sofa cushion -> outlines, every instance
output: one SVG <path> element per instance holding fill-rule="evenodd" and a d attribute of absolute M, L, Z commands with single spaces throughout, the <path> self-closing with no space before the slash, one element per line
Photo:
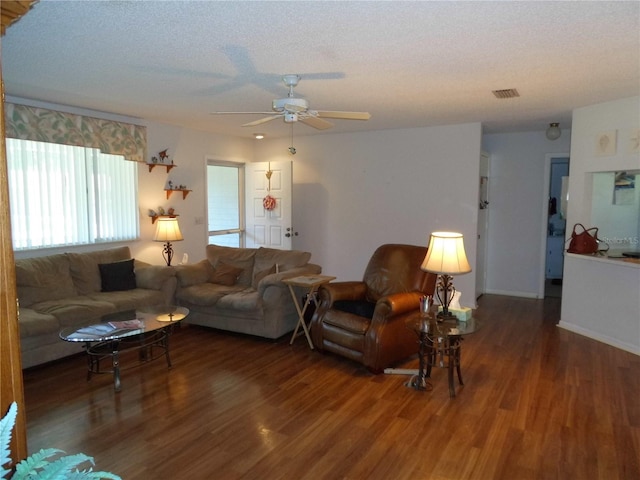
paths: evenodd
<path fill-rule="evenodd" d="M 69 259 L 71 274 L 78 296 L 101 291 L 102 285 L 98 264 L 104 264 L 127 260 L 131 258 L 129 247 L 124 246 L 115 248 L 83 253 L 66 253 Z"/>
<path fill-rule="evenodd" d="M 176 275 L 180 287 L 183 288 L 198 284 L 207 283 L 213 272 L 213 267 L 207 258 L 203 260 L 195 264 L 177 265 L 175 268 Z"/>
<path fill-rule="evenodd" d="M 232 286 L 236 284 L 240 276 L 244 272 L 243 268 L 230 265 L 221 260 L 214 269 L 208 280 L 211 283 L 228 286 Z"/>
<path fill-rule="evenodd" d="M 367 331 L 371 323 L 371 320 L 363 316 L 353 314 L 329 309 L 325 314 L 322 321 L 327 325 L 337 327 L 341 330 L 350 332 L 359 335 L 364 335 Z"/>
<path fill-rule="evenodd" d="M 256 250 L 254 272 L 260 272 L 277 264 L 279 271 L 289 270 L 293 268 L 300 267 L 307 265 L 311 257 L 311 253 L 295 250 L 283 250 L 261 247 Z"/>
<path fill-rule="evenodd" d="M 251 288 L 246 288 L 244 290 L 227 294 L 218 301 L 217 306 L 222 309 L 231 309 L 241 311 L 254 311 L 260 308 L 262 304 L 260 300 L 261 298 L 257 291 Z"/>
<path fill-rule="evenodd" d="M 23 338 L 52 333 L 58 334 L 60 330 L 60 325 L 57 319 L 52 315 L 39 312 L 29 308 L 20 308 L 19 313 L 19 323 L 20 337 Z"/>
<path fill-rule="evenodd" d="M 257 289 L 259 283 L 262 279 L 268 275 L 275 274 L 277 269 L 275 263 L 269 268 L 267 268 L 260 271 L 256 270 L 254 265 L 254 273 L 252 283 L 252 288 Z"/>
<path fill-rule="evenodd" d="M 86 296 L 78 296 L 68 298 L 37 303 L 31 307 L 38 312 L 55 316 L 60 323 L 60 327 L 84 325 L 99 321 L 102 316 L 109 313 L 113 313 L 117 310 L 115 306 L 109 302 L 92 299 Z"/>
<path fill-rule="evenodd" d="M 16 281 L 19 301 L 21 307 L 28 307 L 40 301 L 55 300 L 76 296 L 77 294 L 70 271 L 69 259 L 63 254 L 55 254 L 50 256 L 16 260 Z"/>
<path fill-rule="evenodd" d="M 130 259 L 118 262 L 102 264 L 98 264 L 101 278 L 101 292 L 110 292 L 130 290 L 135 289 L 137 285 L 134 270 L 134 259 Z"/>
<path fill-rule="evenodd" d="M 252 281 L 256 249 L 248 248 L 242 248 L 226 247 L 215 245 L 206 245 L 206 258 L 215 269 L 220 261 L 244 269 L 239 277 L 237 284 L 242 285 L 247 287 L 251 285 Z"/>
<path fill-rule="evenodd" d="M 123 291 L 101 292 L 95 293 L 87 296 L 92 300 L 111 303 L 118 311 L 166 304 L 166 299 L 162 290 L 157 290 L 136 288 L 129 290 Z"/>
<path fill-rule="evenodd" d="M 138 263 L 137 260 L 134 264 L 135 270 L 135 275 L 137 287 L 140 288 L 156 290 L 161 290 L 166 281 L 170 278 L 176 275 L 176 272 L 173 268 L 162 265 L 151 265 L 138 267 Z"/>
<path fill-rule="evenodd" d="M 245 287 L 236 285 L 232 286 L 226 286 L 218 284 L 208 283 L 201 283 L 182 288 L 176 293 L 176 297 L 179 301 L 180 304 L 186 303 L 195 305 L 206 306 L 211 306 L 216 305 L 219 300 L 226 295 L 235 292 L 242 291 Z"/>

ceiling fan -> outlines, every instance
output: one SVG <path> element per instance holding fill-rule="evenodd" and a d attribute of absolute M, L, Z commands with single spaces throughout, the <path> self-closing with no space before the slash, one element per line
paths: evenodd
<path fill-rule="evenodd" d="M 251 122 L 241 125 L 244 127 L 249 127 L 259 125 L 282 117 L 285 123 L 294 123 L 299 121 L 307 125 L 320 130 L 327 129 L 333 127 L 332 123 L 323 119 L 326 118 L 356 120 L 368 120 L 372 116 L 367 112 L 325 111 L 313 110 L 309 109 L 309 103 L 305 98 L 294 97 L 294 88 L 302 77 L 296 74 L 287 74 L 282 77 L 284 83 L 289 89 L 287 98 L 274 99 L 272 103 L 272 112 L 211 112 L 215 115 L 234 114 L 261 114 L 267 116 Z"/>

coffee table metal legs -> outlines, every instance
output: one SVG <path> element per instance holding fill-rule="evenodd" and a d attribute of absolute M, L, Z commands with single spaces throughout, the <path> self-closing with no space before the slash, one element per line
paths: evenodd
<path fill-rule="evenodd" d="M 121 347 L 125 350 L 139 349 L 139 359 L 141 363 L 145 363 L 159 357 L 153 355 L 153 348 L 160 348 L 162 351 L 167 363 L 168 369 L 172 367 L 169 349 L 169 338 L 172 332 L 173 324 L 162 329 L 157 330 L 148 335 L 143 334 L 139 335 L 137 339 L 132 337 L 126 341 L 114 340 L 110 340 L 93 344 L 90 342 L 85 342 L 85 348 L 87 352 L 88 372 L 87 370 L 87 381 L 90 381 L 94 373 L 113 373 L 114 391 L 119 393 L 122 389 L 120 358 Z M 108 357 L 111 359 L 111 369 L 103 371 L 101 369 L 100 361 Z"/>
<path fill-rule="evenodd" d="M 112 363 L 114 382 L 114 388 L 115 392 L 120 392 L 121 390 L 120 368 L 119 359 L 119 341 L 112 341 Z"/>

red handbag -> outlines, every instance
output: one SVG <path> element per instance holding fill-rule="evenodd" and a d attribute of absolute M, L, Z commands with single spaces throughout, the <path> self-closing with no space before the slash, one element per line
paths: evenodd
<path fill-rule="evenodd" d="M 574 225 L 570 240 L 569 246 L 567 250 L 568 253 L 585 254 L 595 254 L 595 253 L 607 251 L 609 247 L 606 243 L 602 242 L 597 238 L 598 228 L 594 227 L 586 229 L 582 224 L 578 223 Z M 600 247 L 601 242 L 607 247 L 602 250 Z M 577 228 L 582 230 L 578 233 Z"/>

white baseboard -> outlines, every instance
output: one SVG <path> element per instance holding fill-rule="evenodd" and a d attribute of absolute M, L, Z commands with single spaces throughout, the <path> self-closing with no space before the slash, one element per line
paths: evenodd
<path fill-rule="evenodd" d="M 558 324 L 559 327 L 564 329 L 587 337 L 626 351 L 640 356 L 640 346 L 627 343 L 592 331 L 584 328 L 561 320 Z"/>
<path fill-rule="evenodd" d="M 499 290 L 487 290 L 483 293 L 488 294 L 511 296 L 516 297 L 529 298 L 538 299 L 539 297 L 537 293 L 527 292 L 519 292 Z"/>

